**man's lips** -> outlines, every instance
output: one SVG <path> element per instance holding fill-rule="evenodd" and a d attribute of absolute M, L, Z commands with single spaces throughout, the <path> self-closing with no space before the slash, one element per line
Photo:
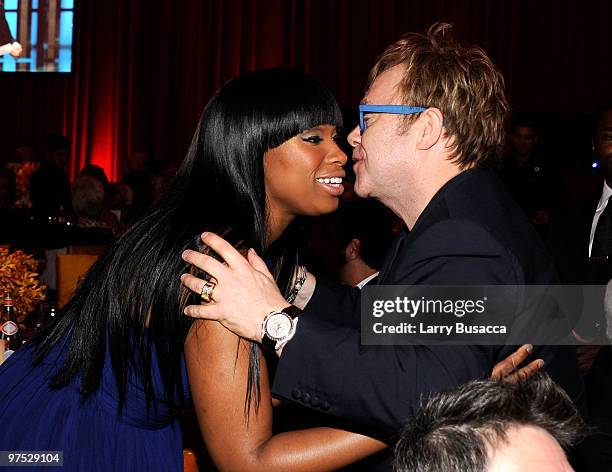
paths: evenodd
<path fill-rule="evenodd" d="M 360 147 L 355 147 L 352 154 L 352 159 L 355 163 L 356 162 L 363 160 L 363 152 L 362 152 Z"/>

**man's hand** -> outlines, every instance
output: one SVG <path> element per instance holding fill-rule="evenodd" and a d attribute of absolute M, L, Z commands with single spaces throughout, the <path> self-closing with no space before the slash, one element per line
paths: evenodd
<path fill-rule="evenodd" d="M 224 259 L 224 264 L 210 256 L 189 250 L 185 251 L 182 256 L 184 260 L 209 274 L 216 282 L 212 295 L 212 302 L 201 305 L 191 305 L 185 308 L 185 315 L 195 318 L 215 320 L 237 335 L 260 343 L 262 339 L 261 329 L 263 320 L 270 312 L 280 310 L 288 305 L 278 288 L 264 261 L 250 248 L 246 259 L 229 243 L 214 233 L 203 233 L 202 241 Z M 183 285 L 197 294 L 201 294 L 205 281 L 189 274 L 182 274 L 181 279 Z"/>
<path fill-rule="evenodd" d="M 508 357 L 494 366 L 491 376 L 492 379 L 498 380 L 502 380 L 513 383 L 526 380 L 540 370 L 544 364 L 543 359 L 536 359 L 524 367 L 520 367 L 533 350 L 533 346 L 527 344 L 522 346 L 516 351 Z"/>
<path fill-rule="evenodd" d="M 22 52 L 23 48 L 19 42 L 13 42 L 12 45 L 11 49 L 9 53 L 12 56 L 16 58 L 20 56 Z"/>
<path fill-rule="evenodd" d="M 0 340 L 0 365 L 4 362 L 5 348 L 5 340 Z"/>

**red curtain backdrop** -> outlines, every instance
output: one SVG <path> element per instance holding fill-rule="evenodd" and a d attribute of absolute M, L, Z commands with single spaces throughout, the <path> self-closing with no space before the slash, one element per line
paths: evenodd
<path fill-rule="evenodd" d="M 0 160 L 11 160 L 17 146 L 28 145 L 40 149 L 48 133 L 60 131 L 71 137 L 74 147 L 71 175 L 88 162 L 103 166 L 112 180 L 120 179 L 126 158 L 133 152 L 144 151 L 164 165 L 181 162 L 205 103 L 220 84 L 243 71 L 278 65 L 298 68 L 316 74 L 332 88 L 342 106 L 355 107 L 361 96 L 367 72 L 380 52 L 404 31 L 423 30 L 437 19 L 454 23 L 457 37 L 483 46 L 503 70 L 514 109 L 558 113 L 586 113 L 612 97 L 612 32 L 608 24 L 612 14 L 612 2 L 561 0 L 520 1 L 450 0 L 216 0 L 76 0 L 74 70 L 73 74 L 0 74 Z"/>

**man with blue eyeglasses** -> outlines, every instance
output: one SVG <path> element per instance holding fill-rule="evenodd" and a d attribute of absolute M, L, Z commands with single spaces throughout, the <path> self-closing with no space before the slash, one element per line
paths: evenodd
<path fill-rule="evenodd" d="M 503 88 L 503 78 L 481 48 L 463 46 L 447 36 L 449 25 L 435 24 L 426 35 L 409 33 L 385 50 L 370 74 L 366 94 L 359 108 L 359 124 L 347 138 L 353 149 L 356 194 L 381 201 L 403 219 L 410 231 L 399 236 L 385 257 L 377 285 L 549 285 L 557 283 L 557 276 L 543 243 L 489 166 L 501 153 L 508 107 Z M 405 422 L 412 418 L 422 398 L 433 392 L 455 387 L 470 380 L 488 376 L 494 364 L 513 351 L 514 346 L 450 346 L 428 345 L 370 346 L 361 344 L 359 289 L 326 286 L 309 275 L 289 307 L 261 260 L 251 252 L 246 260 L 216 235 L 209 234 L 203 239 L 229 263 L 223 274 L 211 273 L 218 280 L 212 292 L 214 303 L 187 307 L 188 316 L 217 320 L 240 336 L 270 345 L 265 321 L 283 311 L 294 322 L 287 322 L 287 333 L 273 345 L 280 358 L 273 385 L 273 395 L 361 426 L 368 434 L 392 443 Z M 545 360 L 544 369 L 575 398 L 580 398 L 582 388 L 574 350 L 550 346 L 535 346 L 535 354 Z M 210 273 L 212 265 L 207 256 L 195 253 L 185 259 Z M 183 284 L 199 294 L 205 281 L 184 275 Z"/>

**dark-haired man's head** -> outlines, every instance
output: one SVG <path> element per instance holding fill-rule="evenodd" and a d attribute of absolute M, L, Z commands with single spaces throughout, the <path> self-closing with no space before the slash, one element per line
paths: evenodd
<path fill-rule="evenodd" d="M 612 103 L 600 109 L 596 117 L 593 139 L 592 143 L 593 147 L 594 158 L 601 163 L 601 169 L 608 182 L 608 185 L 612 184 Z"/>
<path fill-rule="evenodd" d="M 512 133 L 512 140 L 514 157 L 519 165 L 524 165 L 529 159 L 532 156 L 539 138 L 535 123 L 529 117 L 523 116 L 518 116 L 513 120 Z"/>
<path fill-rule="evenodd" d="M 378 271 L 382 265 L 384 257 L 395 236 L 393 230 L 395 217 L 391 211 L 380 203 L 374 200 L 359 199 L 341 207 L 338 213 L 338 228 L 344 263 L 339 269 L 339 281 L 344 284 L 355 286 Z"/>
<path fill-rule="evenodd" d="M 67 164 L 70 158 L 70 153 L 71 147 L 69 139 L 63 135 L 53 134 L 47 140 L 45 147 L 45 158 L 47 163 L 53 167 L 63 170 Z"/>
<path fill-rule="evenodd" d="M 311 270 L 324 278 L 348 285 L 355 286 L 378 271 L 382 265 L 385 254 L 395 236 L 394 229 L 396 218 L 390 210 L 375 200 L 358 199 L 342 205 L 336 213 L 320 217 L 312 221 L 308 231 L 304 238 L 305 243 L 301 250 L 301 254 Z"/>
<path fill-rule="evenodd" d="M 467 383 L 453 390 L 434 394 L 421 406 L 414 419 L 403 432 L 396 448 L 395 471 L 400 472 L 504 472 L 530 470 L 541 472 L 561 472 L 573 470 L 567 460 L 564 450 L 577 442 L 583 433 L 583 422 L 568 395 L 546 375 L 540 374 L 523 383 L 513 384 L 501 381 L 478 380 Z"/>

